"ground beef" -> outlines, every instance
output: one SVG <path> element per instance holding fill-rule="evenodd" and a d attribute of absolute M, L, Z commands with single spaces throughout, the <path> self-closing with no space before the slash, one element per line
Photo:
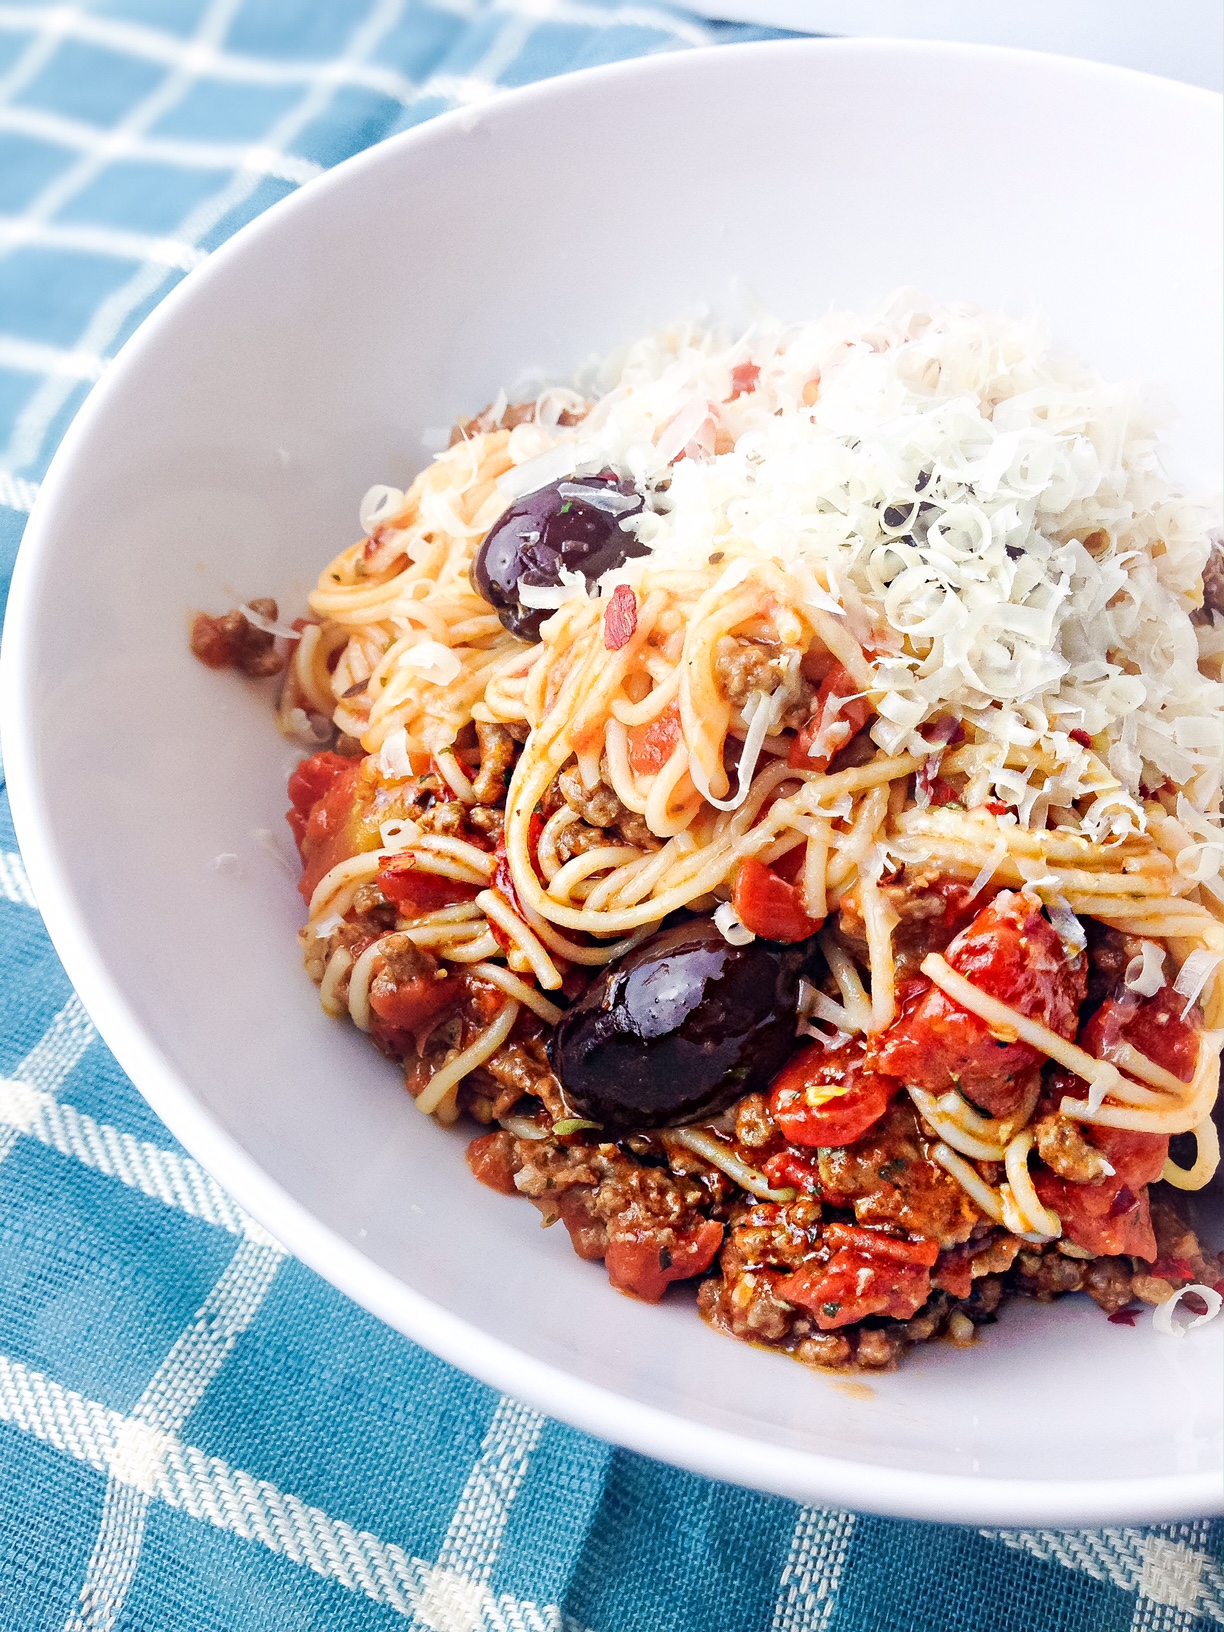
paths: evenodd
<path fill-rule="evenodd" d="M 587 789 L 576 766 L 571 766 L 559 774 L 558 789 L 564 802 L 579 814 L 583 821 L 592 827 L 603 829 L 613 826 L 628 812 L 612 788 L 601 780 L 591 789 Z"/>
<path fill-rule="evenodd" d="M 851 1205 L 860 1224 L 890 1224 L 948 1247 L 968 1240 L 978 1215 L 961 1186 L 930 1157 L 915 1114 L 907 1100 L 898 1100 L 861 1140 L 850 1147 L 823 1149 L 817 1154 L 820 1179 L 827 1192 Z"/>
<path fill-rule="evenodd" d="M 504 825 L 504 811 L 499 808 L 481 805 L 468 807 L 467 821 L 477 835 L 494 843 L 500 838 Z"/>
<path fill-rule="evenodd" d="M 642 848 L 658 848 L 659 841 L 650 831 L 643 817 L 627 809 L 607 781 L 606 771 L 594 788 L 587 789 L 576 766 L 570 766 L 556 778 L 557 803 L 563 802 L 578 814 L 587 828 L 600 830 L 600 838 L 589 840 L 573 831 L 574 823 L 558 840 L 558 850 L 566 859 L 594 846 L 596 842 L 610 842 L 605 830 L 611 830 L 612 842 L 619 841 Z"/>
<path fill-rule="evenodd" d="M 1085 1012 L 1090 1013 L 1108 998 L 1117 996 L 1123 988 L 1125 972 L 1132 958 L 1141 954 L 1141 940 L 1105 926 L 1090 918 L 1083 921 L 1088 944 L 1088 981 Z"/>
<path fill-rule="evenodd" d="M 1022 1288 L 1045 1301 L 1049 1301 L 1060 1292 L 1084 1289 L 1109 1316 L 1130 1303 L 1133 1274 L 1129 1260 L 1113 1257 L 1103 1257 L 1078 1263 L 1074 1260 L 1063 1260 L 1068 1266 L 1073 1265 L 1079 1270 L 1079 1280 L 1072 1280 L 1072 1270 L 1063 1271 L 1062 1284 L 1055 1286 L 1043 1281 L 1039 1266 L 1030 1266 L 1030 1284 Z M 1031 1260 L 1036 1254 L 1023 1254 L 1024 1260 Z M 1042 1263 L 1051 1255 L 1043 1254 Z"/>
<path fill-rule="evenodd" d="M 781 1287 L 789 1273 L 827 1260 L 830 1248 L 822 1237 L 831 1220 L 821 1204 L 809 1198 L 785 1204 L 745 1202 L 735 1209 L 716 1273 L 703 1282 L 698 1293 L 699 1312 L 715 1327 L 739 1339 L 781 1349 L 804 1363 L 831 1369 L 890 1369 L 911 1344 L 946 1334 L 961 1342 L 971 1340 L 976 1325 L 992 1321 L 1004 1292 L 1004 1276 L 1020 1244 L 999 1231 L 944 1256 L 964 1255 L 953 1293 L 939 1285 L 916 1314 L 904 1320 L 876 1317 L 830 1332 L 818 1331 L 811 1313 L 787 1300 Z"/>
<path fill-rule="evenodd" d="M 899 980 L 915 972 L 928 952 L 943 952 L 955 934 L 963 927 L 975 911 L 985 906 L 989 896 L 980 896 L 970 901 L 970 886 L 947 877 L 934 868 L 903 868 L 899 877 L 880 887 L 886 904 L 898 917 L 891 941 Z M 869 964 L 867 935 L 857 891 L 852 889 L 841 900 L 836 928 L 840 940 L 863 967 Z"/>
<path fill-rule="evenodd" d="M 518 752 L 518 745 L 505 727 L 499 724 L 476 721 L 474 725 L 480 753 L 480 766 L 478 774 L 473 780 L 473 790 L 480 807 L 499 806 L 505 799 L 508 777 Z"/>
<path fill-rule="evenodd" d="M 780 1138 L 770 1110 L 768 1095 L 757 1093 L 748 1096 L 739 1102 L 735 1111 L 735 1136 L 739 1144 L 746 1147 L 749 1153 L 763 1149 Z"/>
<path fill-rule="evenodd" d="M 235 609 L 219 617 L 201 613 L 194 619 L 190 639 L 191 652 L 208 667 L 218 669 L 233 667 L 256 679 L 281 673 L 289 660 L 283 645 L 279 649 L 274 636 L 250 623 L 241 610 Z M 273 622 L 278 618 L 278 603 L 270 598 L 256 598 L 247 603 L 253 612 Z"/>
<path fill-rule="evenodd" d="M 1086 1140 L 1078 1124 L 1057 1114 L 1050 1114 L 1040 1118 L 1033 1127 L 1037 1150 L 1042 1161 L 1061 1177 L 1077 1183 L 1091 1183 L 1108 1175 L 1109 1166 L 1102 1152 Z"/>
<path fill-rule="evenodd" d="M 520 1098 L 530 1095 L 538 1099 L 544 1106 L 552 1120 L 558 1120 L 567 1114 L 559 1084 L 550 1067 L 544 1042 L 539 1036 L 527 1036 L 521 1039 L 512 1036 L 481 1068 L 497 1085 L 499 1092 L 493 1102 L 492 1115 L 498 1117 L 508 1114 Z"/>
<path fill-rule="evenodd" d="M 1208 558 L 1208 564 L 1203 569 L 1203 604 L 1209 612 L 1224 612 L 1224 539 L 1216 539 L 1211 546 L 1211 554 Z"/>
<path fill-rule="evenodd" d="M 718 644 L 715 660 L 716 679 L 725 696 L 734 708 L 741 710 L 755 691 L 771 695 L 776 690 L 782 679 L 779 664 L 783 649 L 774 645 L 723 635 Z M 810 712 L 813 689 L 805 679 L 797 682 L 796 695 L 787 705 L 780 722 L 785 728 L 796 729 L 804 723 Z"/>
<path fill-rule="evenodd" d="M 561 831 L 556 842 L 556 853 L 563 863 L 592 849 L 608 845 L 612 836 L 604 829 L 579 820 L 571 823 Z"/>
<path fill-rule="evenodd" d="M 511 430 L 521 424 L 535 422 L 537 404 L 534 400 L 505 405 L 499 417 L 493 415 L 494 404 L 490 403 L 476 416 L 457 419 L 450 436 L 449 446 L 453 447 L 474 435 L 497 430 Z M 579 410 L 565 409 L 558 415 L 557 424 L 568 427 L 580 423 L 588 411 L 585 405 Z"/>
<path fill-rule="evenodd" d="M 440 836 L 463 837 L 468 820 L 469 808 L 456 798 L 436 802 L 413 814 L 413 818 L 424 832 Z"/>
<path fill-rule="evenodd" d="M 665 1136 L 643 1135 L 621 1145 L 520 1138 L 500 1129 L 474 1141 L 467 1157 L 476 1176 L 495 1190 L 529 1196 L 548 1222 L 562 1222 L 579 1257 L 605 1261 L 615 1286 L 655 1300 L 672 1280 L 700 1277 L 695 1296 L 702 1318 L 728 1335 L 785 1352 L 805 1364 L 836 1370 L 891 1369 L 913 1344 L 943 1337 L 964 1347 L 1009 1297 L 1024 1296 L 1047 1302 L 1071 1292 L 1087 1292 L 1107 1314 L 1162 1301 L 1180 1285 L 1219 1283 L 1220 1260 L 1207 1258 L 1172 1208 L 1158 1201 L 1152 1213 L 1162 1256 L 1154 1265 L 1127 1258 L 1074 1256 L 1061 1241 L 1032 1245 L 977 1216 L 965 1228 L 949 1202 L 921 1147 L 912 1114 L 898 1106 L 876 1144 L 874 1168 L 865 1149 L 821 1153 L 822 1179 L 836 1171 L 843 1191 L 768 1203 L 732 1190 L 723 1176 L 704 1173 L 696 1159 L 687 1173 L 662 1166 Z M 945 1237 L 925 1303 L 909 1318 L 873 1316 L 834 1331 L 819 1331 L 812 1312 L 786 1299 L 779 1285 L 798 1271 L 825 1264 L 846 1235 L 838 1226 L 850 1218 L 849 1200 L 857 1220 L 889 1233 Z M 737 1142 L 748 1151 L 753 1139 L 778 1142 L 763 1096 L 748 1096 L 736 1109 Z"/>
<path fill-rule="evenodd" d="M 719 640 L 715 660 L 715 675 L 720 688 L 733 707 L 741 709 L 754 692 L 772 693 L 778 686 L 780 677 L 775 661 L 777 649 L 769 649 L 755 642 L 724 636 Z"/>
<path fill-rule="evenodd" d="M 614 1287 L 648 1301 L 658 1301 L 670 1283 L 700 1274 L 708 1267 L 723 1238 L 723 1225 L 710 1217 L 710 1192 L 697 1180 L 645 1163 L 617 1145 L 566 1147 L 552 1138 L 516 1141 L 514 1183 L 519 1192 L 528 1196 L 544 1215 L 546 1222 L 563 1221 L 580 1258 L 603 1258 Z"/>

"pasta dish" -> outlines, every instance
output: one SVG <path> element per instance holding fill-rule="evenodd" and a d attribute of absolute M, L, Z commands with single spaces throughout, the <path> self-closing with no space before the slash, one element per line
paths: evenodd
<path fill-rule="evenodd" d="M 1008 1297 L 1085 1291 L 1120 1324 L 1150 1305 L 1158 1328 L 1175 1334 L 1218 1313 L 1220 1272 L 1177 1200 L 1214 1180 L 1222 1018 L 1220 556 L 1213 516 L 1165 476 L 1149 403 L 1050 350 L 1038 326 L 901 293 L 877 313 L 758 325 L 735 339 L 693 323 L 642 340 L 578 385 L 491 402 L 406 489 L 372 487 L 361 507 L 361 538 L 327 566 L 296 625 L 265 600 L 195 622 L 196 655 L 255 674 L 281 672 L 279 724 L 314 750 L 291 775 L 289 819 L 303 860 L 304 960 L 328 1014 L 349 1020 L 400 1066 L 417 1109 L 442 1123 L 479 1123 L 467 1157 L 477 1179 L 530 1201 L 623 1291 L 652 1302 L 683 1281 L 716 1328 L 822 1367 L 888 1367 L 912 1344 L 940 1334 L 967 1346 Z"/>

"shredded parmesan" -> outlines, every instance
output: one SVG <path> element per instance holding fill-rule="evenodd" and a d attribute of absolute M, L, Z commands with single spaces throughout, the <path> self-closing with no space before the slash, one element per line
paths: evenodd
<path fill-rule="evenodd" d="M 963 305 L 935 305 L 909 289 L 866 317 L 842 312 L 794 326 L 760 318 L 741 340 L 685 325 L 645 338 L 620 356 L 599 382 L 604 391 L 588 416 L 545 453 L 499 480 L 506 498 L 576 469 L 625 469 L 651 501 L 625 524 L 665 567 L 695 567 L 728 542 L 776 562 L 805 587 L 804 602 L 843 637 L 837 655 L 872 692 L 875 742 L 888 753 L 928 751 L 919 727 L 947 714 L 969 723 L 999 752 L 985 780 L 1028 827 L 1043 829 L 1050 811 L 1078 807 L 1088 836 L 1107 841 L 1145 827 L 1141 790 L 1170 780 L 1185 791 L 1195 846 L 1179 863 L 1188 880 L 1209 885 L 1220 873 L 1220 826 L 1213 813 L 1222 738 L 1220 687 L 1200 670 L 1198 635 L 1189 615 L 1197 605 L 1213 515 L 1175 490 L 1158 463 L 1156 413 L 1133 387 L 1114 385 L 1050 350 L 1042 327 Z M 748 361 L 757 371 L 752 389 L 733 393 L 732 370 Z M 1015 747 L 1037 751 L 1025 767 L 1004 763 Z M 878 654 L 869 676 L 860 654 L 867 642 Z"/>
<path fill-rule="evenodd" d="M 383 484 L 376 484 L 367 490 L 359 507 L 359 524 L 364 535 L 369 535 L 378 527 L 398 515 L 404 507 L 406 496 L 401 489 Z"/>
<path fill-rule="evenodd" d="M 1162 1335 L 1180 1338 L 1191 1331 L 1214 1320 L 1219 1314 L 1224 1303 L 1220 1294 L 1211 1288 L 1200 1284 L 1194 1284 L 1179 1289 L 1172 1297 L 1157 1305 L 1153 1312 L 1153 1328 Z M 1195 1295 L 1205 1306 L 1205 1312 L 1197 1313 L 1182 1310 L 1181 1306 L 1189 1294 Z M 1191 1318 L 1179 1321 L 1174 1316 L 1188 1312 Z"/>
<path fill-rule="evenodd" d="M 714 922 L 724 939 L 732 946 L 744 946 L 755 940 L 755 933 L 743 925 L 730 902 L 722 902 L 713 914 Z"/>
<path fill-rule="evenodd" d="M 1125 971 L 1124 984 L 1126 989 L 1146 997 L 1154 996 L 1163 987 L 1166 952 L 1153 941 L 1145 939 L 1141 944 L 1141 953 L 1130 960 Z"/>
<path fill-rule="evenodd" d="M 1221 954 L 1213 949 L 1201 948 L 1191 953 L 1179 972 L 1174 984 L 1174 991 L 1186 999 L 1183 1018 L 1194 1005 L 1206 985 L 1222 961 Z"/>

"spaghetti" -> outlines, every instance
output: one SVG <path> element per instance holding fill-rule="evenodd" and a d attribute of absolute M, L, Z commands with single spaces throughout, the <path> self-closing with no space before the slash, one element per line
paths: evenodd
<path fill-rule="evenodd" d="M 1161 1263 L 1177 1222 L 1150 1208 L 1146 1186 L 1164 1172 L 1181 1188 L 1211 1180 L 1221 1023 L 1219 573 L 1206 514 L 1159 473 L 1150 413 L 1132 394 L 1048 353 L 1033 328 L 902 294 L 875 316 L 755 328 L 737 342 L 683 327 L 639 343 L 588 398 L 561 391 L 474 420 L 407 490 L 373 488 L 362 511 L 366 533 L 323 572 L 289 662 L 278 713 L 286 731 L 333 735 L 290 784 L 310 917 L 302 939 L 327 1012 L 348 1015 L 403 1065 L 420 1109 L 486 1123 L 471 1160 L 486 1181 L 530 1196 L 629 1292 L 657 1298 L 671 1281 L 702 1274 L 702 1311 L 725 1328 L 822 1364 L 885 1364 L 906 1340 L 987 1314 L 1004 1287 L 1086 1286 L 1108 1307 L 1120 1283 L 1092 1267 Z M 675 1025 L 633 1005 L 666 972 Z M 744 1034 L 693 1042 L 712 1001 Z M 1191 1279 L 1209 1274 L 1197 1245 L 1172 1256 Z M 1195 1132 L 1189 1165 L 1167 1158 L 1168 1136 Z"/>

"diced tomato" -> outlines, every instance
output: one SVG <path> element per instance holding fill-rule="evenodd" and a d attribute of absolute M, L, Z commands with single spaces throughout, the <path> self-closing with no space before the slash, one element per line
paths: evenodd
<path fill-rule="evenodd" d="M 683 735 L 679 707 L 673 703 L 654 719 L 646 724 L 632 727 L 627 731 L 627 750 L 629 762 L 633 770 L 640 775 L 657 773 L 668 761 Z"/>
<path fill-rule="evenodd" d="M 358 852 L 359 846 L 352 819 L 356 802 L 363 761 L 357 760 L 344 761 L 345 769 L 334 776 L 329 789 L 312 805 L 300 846 L 304 867 L 299 889 L 305 900 L 309 901 L 318 883 L 333 866 Z"/>
<path fill-rule="evenodd" d="M 1191 1082 L 1198 1054 L 1198 1027 L 1181 1016 L 1185 1003 L 1167 986 L 1151 998 L 1141 1001 L 1128 997 L 1107 999 L 1082 1028 L 1079 1040 L 1085 1050 L 1100 1058 L 1109 1047 L 1125 1042 L 1184 1082 Z"/>
<path fill-rule="evenodd" d="M 822 1195 L 823 1189 L 817 1164 L 813 1158 L 788 1149 L 775 1153 L 766 1160 L 761 1169 L 771 1187 L 778 1190 L 792 1188 L 805 1195 Z"/>
<path fill-rule="evenodd" d="M 1152 1266 L 1152 1272 L 1172 1282 L 1192 1282 L 1195 1278 L 1194 1266 L 1188 1259 L 1175 1257 L 1171 1258 L 1161 1257 Z"/>
<path fill-rule="evenodd" d="M 477 1179 L 488 1187 L 504 1195 L 518 1195 L 514 1180 L 517 1169 L 511 1137 L 501 1129 L 472 1139 L 467 1149 L 466 1158 L 469 1168 Z"/>
<path fill-rule="evenodd" d="M 790 1143 L 811 1148 L 830 1148 L 852 1144 L 882 1117 L 901 1084 L 865 1069 L 863 1041 L 857 1039 L 831 1051 L 814 1042 L 795 1055 L 774 1080 L 769 1104 L 776 1124 Z"/>
<path fill-rule="evenodd" d="M 1160 1178 L 1168 1153 L 1169 1139 L 1163 1135 L 1092 1125 L 1082 1130 L 1086 1138 L 1102 1151 L 1115 1173 L 1094 1183 L 1072 1183 L 1038 1164 L 1034 1172 L 1034 1184 L 1041 1201 L 1060 1216 L 1066 1236 L 1074 1243 L 1096 1253 L 1154 1259 L 1158 1251 L 1151 1221 L 1147 1186 Z M 1119 1041 L 1128 1043 L 1186 1083 L 1192 1078 L 1198 1049 L 1197 1027 L 1181 1017 L 1182 1001 L 1167 987 L 1148 1000 L 1107 999 L 1081 1029 L 1078 1043 L 1098 1058 Z M 1087 1085 L 1068 1073 L 1057 1073 L 1052 1083 L 1060 1099 L 1064 1093 L 1082 1099 Z"/>
<path fill-rule="evenodd" d="M 1168 1156 L 1169 1136 L 1123 1129 L 1116 1129 L 1097 1125 L 1083 1130 L 1102 1151 L 1120 1179 L 1133 1189 L 1158 1181 Z"/>
<path fill-rule="evenodd" d="M 384 895 L 406 916 L 425 914 L 446 906 L 473 899 L 480 886 L 426 872 L 416 866 L 410 856 L 396 856 L 387 860 L 379 871 L 377 882 Z"/>
<path fill-rule="evenodd" d="M 867 698 L 857 695 L 861 689 L 842 664 L 835 664 L 822 681 L 809 718 L 792 743 L 788 763 L 793 768 L 823 772 L 837 753 L 866 725 L 872 711 Z"/>
<path fill-rule="evenodd" d="M 370 988 L 370 1007 L 390 1031 L 410 1033 L 416 1038 L 425 1031 L 441 1012 L 461 1000 L 463 993 L 462 983 L 453 977 L 439 980 L 428 974 L 392 985 L 383 983 L 376 977 Z"/>
<path fill-rule="evenodd" d="M 873 1051 L 873 1067 L 907 1083 L 939 1094 L 954 1086 L 993 1116 L 1005 1116 L 1017 1107 L 1042 1056 L 1026 1043 L 996 1037 L 985 1022 L 933 987 L 911 1009 L 896 1020 Z M 1028 1016 L 1036 1018 L 1067 1039 L 1074 1037 L 1086 988 L 1086 958 L 1069 959 L 1059 937 L 1030 897 L 1004 890 L 950 944 L 945 955 L 949 965 L 983 991 Z"/>
<path fill-rule="evenodd" d="M 645 1228 L 608 1242 L 605 1261 L 611 1283 L 617 1289 L 649 1302 L 658 1302 L 671 1282 L 698 1275 L 708 1268 L 721 1244 L 724 1231 L 721 1223 L 707 1219 L 691 1232 L 681 1236 L 671 1247 L 660 1247 L 657 1234 Z"/>
<path fill-rule="evenodd" d="M 616 586 L 604 612 L 604 643 L 607 650 L 617 651 L 627 645 L 636 630 L 637 622 L 637 601 L 633 590 L 625 583 Z"/>
<path fill-rule="evenodd" d="M 803 908 L 800 887 L 781 878 L 770 868 L 753 857 L 745 857 L 738 866 L 733 889 L 732 905 L 743 926 L 763 938 L 778 942 L 791 943 L 808 939 L 822 927 L 823 920 L 810 917 Z"/>
<path fill-rule="evenodd" d="M 731 372 L 732 393 L 728 400 L 734 401 L 740 396 L 755 390 L 760 374 L 760 367 L 751 361 L 734 366 Z"/>
<path fill-rule="evenodd" d="M 1146 1185 L 1133 1188 L 1118 1174 L 1095 1183 L 1072 1183 L 1039 1164 L 1033 1170 L 1033 1183 L 1042 1204 L 1059 1214 L 1065 1236 L 1073 1243 L 1095 1254 L 1135 1256 L 1147 1260 L 1155 1259 L 1157 1252 Z"/>
<path fill-rule="evenodd" d="M 834 1221 L 828 1224 L 824 1232 L 825 1238 L 835 1250 L 849 1248 L 893 1263 L 916 1264 L 929 1268 L 934 1267 L 939 1255 L 938 1243 L 930 1240 L 893 1236 L 881 1230 Z"/>
<path fill-rule="evenodd" d="M 931 1295 L 930 1269 L 920 1263 L 900 1262 L 853 1248 L 844 1248 L 835 1252 L 826 1265 L 804 1267 L 776 1283 L 777 1297 L 810 1310 L 821 1330 L 831 1330 L 877 1314 L 905 1320 L 917 1312 Z"/>
<path fill-rule="evenodd" d="M 973 1243 L 963 1243 L 940 1253 L 937 1265 L 932 1276 L 932 1284 L 937 1289 L 946 1291 L 955 1298 L 967 1298 L 972 1290 Z"/>
<path fill-rule="evenodd" d="M 354 760 L 331 751 L 322 751 L 300 762 L 290 775 L 287 790 L 294 810 L 307 818 L 315 803 L 329 792 L 337 781 L 353 768 Z"/>

